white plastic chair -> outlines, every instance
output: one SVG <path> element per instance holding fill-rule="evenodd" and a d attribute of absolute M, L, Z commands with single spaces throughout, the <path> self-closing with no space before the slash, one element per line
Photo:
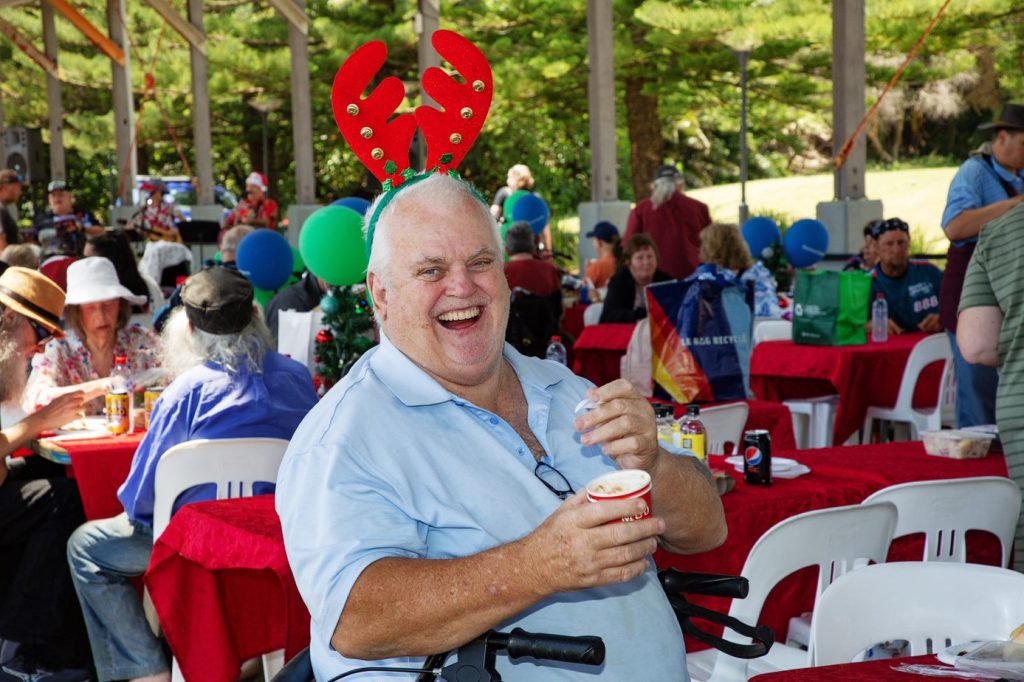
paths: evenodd
<path fill-rule="evenodd" d="M 816 605 L 812 627 L 812 660 L 816 666 L 849 663 L 864 650 L 882 641 L 901 640 L 909 641 L 910 655 L 934 654 L 949 646 L 976 640 L 1004 640 L 1024 619 L 1024 574 L 1006 569 L 974 564 L 894 562 L 865 567 L 839 579 L 820 597 Z"/>
<path fill-rule="evenodd" d="M 898 517 L 894 538 L 917 533 L 926 533 L 923 561 L 966 562 L 965 534 L 970 530 L 986 530 L 997 536 L 1001 543 L 1001 566 L 1007 567 L 1021 505 L 1021 491 L 1013 480 L 1000 477 L 977 477 L 972 478 L 914 482 L 891 486 L 875 493 L 864 500 L 864 504 L 880 502 L 892 502 L 897 507 Z"/>
<path fill-rule="evenodd" d="M 601 315 L 603 311 L 603 302 L 596 302 L 588 305 L 583 314 L 584 327 L 599 324 Z"/>
<path fill-rule="evenodd" d="M 211 483 L 216 484 L 216 499 L 226 499 L 252 496 L 254 482 L 276 482 L 279 468 L 288 444 L 287 440 L 272 438 L 234 438 L 230 439 L 200 439 L 179 444 L 173 447 L 162 456 L 156 468 L 153 525 L 154 542 L 169 524 L 174 503 L 181 493 L 194 486 Z M 269 681 L 283 666 L 283 651 L 276 651 L 262 655 L 265 678 Z M 176 659 L 172 659 L 172 679 L 176 682 L 184 679 Z M 156 621 L 147 592 L 145 599 L 152 625 Z"/>
<path fill-rule="evenodd" d="M 944 332 L 928 336 L 917 343 L 911 352 L 904 370 L 895 407 L 889 408 L 873 406 L 867 410 L 864 428 L 865 437 L 870 438 L 873 422 L 877 420 L 907 424 L 909 428 L 909 440 L 918 440 L 920 431 L 941 429 L 942 409 L 946 387 L 945 375 L 952 361 L 952 351 L 948 337 Z M 915 409 L 912 404 L 915 388 L 923 369 L 935 362 L 943 362 L 942 379 L 939 383 L 939 393 L 937 405 L 931 408 Z"/>
<path fill-rule="evenodd" d="M 743 433 L 749 413 L 749 405 L 743 402 L 701 408 L 700 418 L 704 425 L 707 433 L 706 452 L 710 454 L 738 454 L 741 448 Z M 732 443 L 732 452 L 725 452 L 726 443 Z"/>
<path fill-rule="evenodd" d="M 884 561 L 896 522 L 896 507 L 889 502 L 870 505 L 855 505 L 810 511 L 781 521 L 766 532 L 751 549 L 741 574 L 749 580 L 749 593 L 745 599 L 732 601 L 729 615 L 747 623 L 755 623 L 767 597 L 776 584 L 795 571 L 811 566 L 819 567 L 817 597 L 822 594 L 833 580 L 865 560 Z M 749 661 L 732 657 L 714 650 L 702 651 L 687 655 L 688 668 L 691 678 L 697 680 L 740 682 L 755 674 L 810 666 L 809 652 L 776 642 L 767 656 Z M 749 644 L 749 639 L 726 629 L 724 639 Z"/>
<path fill-rule="evenodd" d="M 772 320 L 764 319 L 755 321 L 753 332 L 753 345 L 755 346 L 762 341 L 779 340 L 788 340 L 792 339 L 792 322 L 787 320 Z"/>
<path fill-rule="evenodd" d="M 813 398 L 786 400 L 782 403 L 789 408 L 793 422 L 793 428 L 797 448 L 822 448 L 831 446 L 832 424 L 838 399 L 838 395 L 827 395 Z M 792 322 L 784 320 L 761 320 L 754 325 L 753 340 L 754 346 L 763 341 L 782 340 L 792 340 Z"/>

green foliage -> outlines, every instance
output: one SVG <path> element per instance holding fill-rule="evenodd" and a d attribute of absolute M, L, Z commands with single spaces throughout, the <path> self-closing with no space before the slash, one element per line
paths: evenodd
<path fill-rule="evenodd" d="M 322 386 L 327 390 L 347 373 L 353 363 L 375 344 L 367 335 L 373 327 L 372 314 L 365 296 L 356 296 L 350 287 L 333 288 L 324 298 L 320 306 L 324 313 L 323 322 L 325 329 L 319 332 L 316 339 L 315 355 L 318 390 Z"/>
<path fill-rule="evenodd" d="M 620 196 L 633 199 L 631 148 L 625 82 L 640 82 L 656 104 L 662 157 L 682 164 L 691 187 L 737 180 L 739 170 L 740 68 L 735 49 L 749 46 L 749 179 L 826 169 L 831 151 L 831 1 L 812 0 L 614 0 Z M 453 0 L 442 4 L 442 27 L 458 30 L 481 46 L 493 65 L 496 94 L 484 131 L 459 171 L 488 197 L 504 184 L 507 167 L 520 162 L 530 166 L 555 219 L 575 214 L 577 204 L 590 199 L 587 25 L 585 0 Z M 1024 5 L 1013 0 L 976 0 L 953 4 L 882 108 L 869 133 L 871 163 L 897 164 L 913 156 L 959 159 L 981 140 L 973 128 L 1024 88 Z M 263 120 L 250 102 L 277 98 L 282 104 L 266 116 L 271 194 L 286 207 L 294 197 L 289 55 L 286 23 L 267 2 L 207 1 L 205 21 L 216 182 L 238 192 L 250 170 L 262 167 Z M 343 196 L 371 196 L 379 187 L 345 146 L 330 111 L 330 90 L 337 67 L 360 43 L 377 38 L 389 46 L 385 71 L 411 84 L 418 82 L 414 0 L 307 0 L 317 199 L 324 203 Z M 187 171 L 170 135 L 176 135 L 193 172 L 189 51 L 184 41 L 143 2 L 127 3 L 141 173 L 178 175 Z M 79 188 L 79 203 L 93 209 L 107 209 L 116 176 L 109 62 L 67 21 L 57 18 L 69 177 Z M 870 98 L 876 98 L 939 7 L 935 0 L 891 0 L 867 3 L 867 80 Z M 23 54 L 15 49 L 1 84 L 7 126 L 48 127 L 45 75 Z M 6 9 L 3 15 L 39 47 L 42 43 L 38 3 Z M 95 26 L 107 26 L 103 3 L 75 4 Z M 166 119 L 144 88 L 145 73 L 152 73 Z M 418 87 L 412 87 L 399 111 L 409 111 L 421 102 Z M 177 12 L 185 14 L 185 0 L 170 0 Z"/>

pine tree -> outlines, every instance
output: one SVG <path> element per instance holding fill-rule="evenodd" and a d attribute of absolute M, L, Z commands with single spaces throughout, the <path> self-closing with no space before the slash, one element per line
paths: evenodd
<path fill-rule="evenodd" d="M 323 321 L 325 327 L 318 332 L 316 339 L 315 359 L 317 363 L 314 381 L 319 394 L 325 392 L 346 374 L 351 367 L 375 342 L 365 334 L 373 327 L 372 313 L 365 294 L 358 295 L 353 292 L 351 287 L 332 288 L 321 300 L 320 307 L 324 314 Z"/>

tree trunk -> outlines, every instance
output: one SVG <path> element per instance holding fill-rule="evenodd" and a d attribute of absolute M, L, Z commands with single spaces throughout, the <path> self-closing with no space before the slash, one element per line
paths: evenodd
<path fill-rule="evenodd" d="M 638 201 L 649 196 L 651 179 L 656 169 L 663 161 L 663 141 L 658 111 L 658 99 L 656 95 L 645 94 L 643 90 L 649 79 L 628 76 L 625 80 L 627 124 L 630 144 L 631 176 L 635 200 Z"/>

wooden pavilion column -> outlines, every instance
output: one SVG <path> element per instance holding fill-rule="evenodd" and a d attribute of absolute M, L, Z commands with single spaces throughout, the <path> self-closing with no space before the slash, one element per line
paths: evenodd
<path fill-rule="evenodd" d="M 126 33 L 127 17 L 123 0 L 107 0 L 107 16 L 109 39 L 124 52 L 123 66 L 111 58 L 113 100 L 114 108 L 117 157 L 117 168 L 119 180 L 119 193 L 116 198 L 121 201 L 121 205 L 127 207 L 133 204 L 132 194 L 137 173 L 137 155 L 133 145 L 134 125 L 134 104 L 131 77 L 131 64 Z"/>
<path fill-rule="evenodd" d="M 63 116 L 62 95 L 60 82 L 54 73 L 47 72 L 46 77 L 49 120 L 50 152 L 50 180 L 66 180 L 66 164 L 63 140 Z M 54 63 L 58 62 L 58 50 L 53 7 L 49 3 L 44 1 L 41 5 L 41 12 L 45 55 Z"/>

